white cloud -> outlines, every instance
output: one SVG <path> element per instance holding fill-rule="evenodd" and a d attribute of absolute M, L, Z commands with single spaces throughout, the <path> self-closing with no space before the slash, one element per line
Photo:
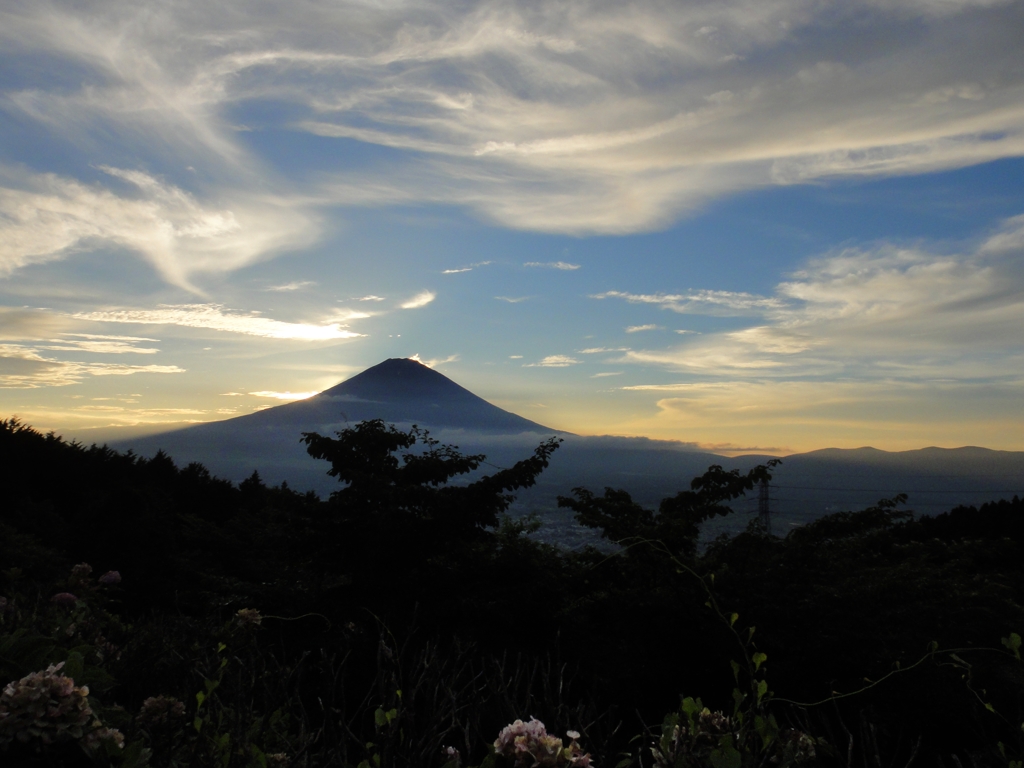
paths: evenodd
<path fill-rule="evenodd" d="M 77 319 L 98 322 L 169 325 L 206 329 L 274 339 L 291 339 L 313 341 L 354 338 L 362 335 L 345 329 L 337 321 L 320 325 L 284 322 L 254 315 L 234 313 L 217 304 L 187 304 L 183 305 L 164 305 L 152 310 L 139 310 L 123 309 L 83 312 L 72 315 Z"/>
<path fill-rule="evenodd" d="M 360 301 L 373 301 L 375 302 L 384 301 L 386 298 L 374 295 L 366 295 L 355 300 Z"/>
<path fill-rule="evenodd" d="M 0 340 L 21 341 L 33 340 L 40 341 L 53 338 L 66 333 L 75 324 L 65 316 L 45 310 L 25 307 L 0 307 Z"/>
<path fill-rule="evenodd" d="M 101 244 L 111 244 L 129 249 L 145 258 L 170 283 L 193 290 L 190 278 L 197 273 L 226 272 L 245 266 L 286 248 L 300 247 L 311 242 L 318 232 L 309 217 L 280 201 L 239 194 L 229 207 L 204 205 L 186 191 L 141 172 L 103 166 L 102 170 L 132 188 L 122 193 L 51 174 L 11 179 L 8 171 L 5 186 L 0 186 L 0 275 L 27 265 L 65 257 L 74 250 L 94 249 Z"/>
<path fill-rule="evenodd" d="M 146 158 L 225 179 L 227 205 L 192 201 L 206 216 L 232 212 L 241 230 L 214 238 L 244 242 L 210 258 L 211 244 L 174 239 L 172 253 L 142 250 L 168 278 L 183 284 L 189 275 L 236 258 L 249 263 L 310 232 L 291 208 L 277 224 L 264 221 L 239 191 L 277 188 L 273 158 L 239 137 L 283 128 L 395 148 L 386 158 L 320 183 L 294 178 L 289 196 L 305 205 L 372 205 L 432 200 L 463 205 L 505 226 L 565 232 L 625 232 L 659 227 L 716 196 L 752 187 L 839 176 L 904 174 L 956 167 L 1024 153 L 1024 77 L 1019 66 L 1020 4 L 993 0 L 856 0 L 838 5 L 807 0 L 726 0 L 714 3 L 591 4 L 576 0 L 542 6 L 483 0 L 455 6 L 435 0 L 416 5 L 343 1 L 327 5 L 296 0 L 287 15 L 235 0 L 210 5 L 193 0 L 153 8 L 116 0 L 88 5 L 21 3 L 3 15 L 0 38 L 9 55 L 5 108 L 94 157 Z M 38 259 L 90 236 L 91 228 L 56 211 L 68 234 L 15 233 L 51 250 L 15 249 L 15 260 Z M 147 214 L 120 203 L 115 215 L 181 223 L 182 204 L 151 198 L 163 211 Z M 103 228 L 102 236 L 141 250 L 146 226 Z M 39 72 L 74 72 L 73 78 L 48 79 Z M 94 208 L 110 213 L 111 201 L 95 200 Z"/>
<path fill-rule="evenodd" d="M 531 297 L 528 296 L 516 297 L 498 296 L 493 297 L 497 300 L 506 302 L 511 304 L 520 303 L 526 301 Z"/>
<path fill-rule="evenodd" d="M 446 269 L 442 271 L 442 274 L 457 274 L 471 271 L 478 267 L 485 266 L 492 264 L 494 262 L 487 260 L 489 261 L 484 261 L 478 262 L 459 268 Z"/>
<path fill-rule="evenodd" d="M 292 393 L 288 391 L 282 392 L 262 390 L 248 393 L 249 395 L 258 397 L 275 399 L 287 401 L 294 401 L 306 399 L 320 393 L 317 391 L 313 391 Z"/>
<path fill-rule="evenodd" d="M 524 263 L 524 266 L 529 267 L 535 267 L 555 269 L 565 271 L 571 271 L 580 269 L 580 265 L 559 261 L 554 262 L 528 262 Z"/>
<path fill-rule="evenodd" d="M 621 371 L 615 371 L 613 372 L 603 372 L 597 373 L 592 375 L 591 378 L 602 378 L 621 375 L 625 372 Z"/>
<path fill-rule="evenodd" d="M 76 384 L 90 376 L 122 376 L 143 373 L 183 373 L 184 369 L 171 365 L 129 365 L 61 360 L 42 355 L 39 349 L 13 344 L 0 344 L 0 388 L 6 389 L 15 388 L 32 389 Z"/>
<path fill-rule="evenodd" d="M 460 357 L 458 354 L 449 355 L 448 357 L 442 358 L 422 359 L 418 353 L 411 356 L 410 359 L 415 360 L 430 368 L 434 368 L 447 363 L 459 361 Z"/>
<path fill-rule="evenodd" d="M 741 329 L 697 335 L 679 347 L 627 351 L 620 360 L 659 365 L 705 377 L 767 377 L 771 379 L 826 377 L 865 381 L 876 379 L 927 379 L 970 380 L 1016 376 L 1024 359 L 1024 342 L 1019 331 L 1024 325 L 1024 242 L 1020 235 L 1024 219 L 1016 216 L 979 245 L 966 253 L 937 255 L 923 250 L 881 245 L 871 250 L 850 249 L 827 254 L 810 262 L 776 287 L 776 297 L 756 300 L 761 315 L 756 324 Z M 681 298 L 659 296 L 657 303 L 673 305 Z"/>
<path fill-rule="evenodd" d="M 122 354 L 126 353 L 145 354 L 155 354 L 161 350 L 151 347 L 140 347 L 130 342 L 115 340 L 81 339 L 55 340 L 50 344 L 41 345 L 37 348 L 52 351 L 81 351 L 102 354 Z"/>
<path fill-rule="evenodd" d="M 399 308 L 406 309 L 411 309 L 420 308 L 429 304 L 434 301 L 436 297 L 436 293 L 432 291 L 427 290 L 419 293 L 401 304 Z"/>
<path fill-rule="evenodd" d="M 579 361 L 567 355 L 548 355 L 539 362 L 524 365 L 524 367 L 558 367 L 558 368 L 571 366 L 579 363 Z"/>
<path fill-rule="evenodd" d="M 307 287 L 315 286 L 317 283 L 313 281 L 296 281 L 280 285 L 269 287 L 264 290 L 276 292 L 290 292 L 300 290 Z"/>
<path fill-rule="evenodd" d="M 655 324 L 645 324 L 641 325 L 629 326 L 625 328 L 625 333 L 634 333 L 655 330 L 663 330 L 663 327 Z"/>
<path fill-rule="evenodd" d="M 737 292 L 710 290 L 703 290 L 682 294 L 635 294 L 613 290 L 590 296 L 595 299 L 620 298 L 632 303 L 650 304 L 680 313 L 730 316 L 751 314 L 784 307 L 784 301 L 776 297 L 764 297 L 742 292 Z"/>
<path fill-rule="evenodd" d="M 356 310 L 343 309 L 333 313 L 329 317 L 324 319 L 323 324 L 327 325 L 334 324 L 344 324 L 351 320 L 362 319 L 373 317 L 374 313 L 365 312 Z"/>

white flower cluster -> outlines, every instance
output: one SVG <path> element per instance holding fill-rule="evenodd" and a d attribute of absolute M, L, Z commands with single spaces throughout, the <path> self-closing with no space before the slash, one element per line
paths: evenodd
<path fill-rule="evenodd" d="M 590 753 L 583 753 L 577 741 L 580 734 L 575 731 L 566 731 L 571 741 L 569 747 L 564 746 L 562 739 L 547 733 L 545 725 L 533 717 L 529 723 L 517 720 L 503 729 L 494 743 L 495 753 L 510 759 L 516 768 L 561 768 L 565 766 L 572 766 L 576 768 L 589 768 L 591 761 Z"/>
<path fill-rule="evenodd" d="M 14 741 L 24 744 L 33 742 L 45 746 L 72 740 L 78 741 L 88 751 L 93 751 L 106 741 L 112 741 L 122 748 L 124 739 L 119 731 L 104 726 L 91 710 L 87 698 L 89 690 L 87 686 L 75 687 L 74 680 L 59 673 L 63 666 L 63 662 L 8 684 L 0 695 L 0 749 L 5 749 Z"/>

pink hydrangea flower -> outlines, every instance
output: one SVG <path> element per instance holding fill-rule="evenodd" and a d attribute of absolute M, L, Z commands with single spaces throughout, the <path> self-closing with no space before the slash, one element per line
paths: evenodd
<path fill-rule="evenodd" d="M 70 607 L 74 607 L 78 601 L 78 599 L 74 594 L 67 592 L 56 593 L 51 599 L 51 602 L 58 605 Z"/>
<path fill-rule="evenodd" d="M 548 734 L 543 723 L 532 717 L 529 723 L 518 720 L 503 729 L 494 743 L 495 753 L 513 760 L 515 768 L 561 768 L 565 766 L 573 766 L 577 768 L 588 768 L 591 763 L 590 755 L 582 751 L 575 739 L 579 737 L 579 732 L 569 731 L 570 747 L 565 747 L 562 740 L 557 736 Z"/>
<path fill-rule="evenodd" d="M 99 577 L 98 581 L 101 585 L 108 586 L 112 586 L 121 583 L 121 576 L 119 572 L 115 570 L 111 570 Z"/>
<path fill-rule="evenodd" d="M 59 673 L 64 665 L 62 662 L 8 684 L 0 695 L 0 751 L 13 742 L 25 743 L 36 742 L 44 746 L 72 740 L 79 741 L 87 751 L 95 750 L 104 742 L 110 741 L 123 748 L 123 736 L 118 730 L 105 727 L 91 709 L 88 702 L 89 687 L 75 685 L 74 680 Z"/>

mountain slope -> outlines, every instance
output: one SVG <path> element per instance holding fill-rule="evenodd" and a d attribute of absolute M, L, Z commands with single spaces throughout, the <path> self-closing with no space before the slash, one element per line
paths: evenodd
<path fill-rule="evenodd" d="M 533 445 L 558 431 L 496 407 L 418 361 L 397 358 L 387 360 L 315 396 L 224 421 L 201 424 L 169 432 L 114 442 L 113 447 L 149 456 L 162 449 L 180 464 L 198 461 L 216 474 L 238 482 L 256 470 L 271 483 L 286 480 L 294 486 L 324 490 L 331 487 L 324 475 L 325 466 L 308 457 L 300 440 L 302 432 L 330 433 L 365 420 L 378 418 L 400 425 L 416 424 L 437 433 L 471 434 L 473 443 L 508 440 L 514 435 L 516 446 Z"/>
<path fill-rule="evenodd" d="M 392 358 L 368 369 L 350 379 L 308 399 L 279 406 L 216 424 L 235 429 L 256 426 L 335 425 L 379 418 L 395 423 L 415 423 L 433 428 L 466 429 L 484 433 L 513 434 L 528 432 L 551 434 L 557 431 L 496 407 L 443 375 L 414 360 Z M 188 430 L 201 430 L 213 425 L 202 425 Z"/>

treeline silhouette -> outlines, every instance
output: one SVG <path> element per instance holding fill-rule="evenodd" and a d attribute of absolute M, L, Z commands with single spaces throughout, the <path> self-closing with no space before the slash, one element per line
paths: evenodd
<path fill-rule="evenodd" d="M 427 433 L 368 420 L 332 437 L 304 435 L 309 453 L 340 481 L 330 498 L 264 483 L 257 473 L 235 486 L 194 463 L 180 468 L 163 452 L 148 458 L 44 435 L 13 419 L 0 422 L 0 684 L 12 683 L 0 704 L 0 763 L 6 765 L 437 766 L 461 763 L 502 762 L 488 745 L 512 720 L 536 717 L 553 733 L 572 730 L 597 765 L 1010 765 L 1024 753 L 1024 676 L 1018 650 L 1024 619 L 1024 504 L 1017 498 L 915 519 L 898 498 L 858 512 L 829 515 L 777 539 L 757 527 L 698 548 L 701 522 L 731 512 L 731 505 L 772 473 L 771 462 L 746 474 L 714 467 L 650 511 L 621 491 L 577 489 L 559 501 L 620 548 L 570 552 L 531 540 L 532 523 L 506 517 L 516 490 L 532 485 L 559 444 L 548 440 L 515 466 L 466 481 L 485 459 L 433 441 Z M 49 674 L 89 685 L 90 721 L 44 743 L 53 723 L 31 726 L 16 710 L 21 692 L 54 683 L 26 677 L 63 663 Z M 680 697 L 695 697 L 732 720 L 728 728 L 691 714 Z M 692 744 L 667 755 L 667 732 L 688 721 Z"/>

